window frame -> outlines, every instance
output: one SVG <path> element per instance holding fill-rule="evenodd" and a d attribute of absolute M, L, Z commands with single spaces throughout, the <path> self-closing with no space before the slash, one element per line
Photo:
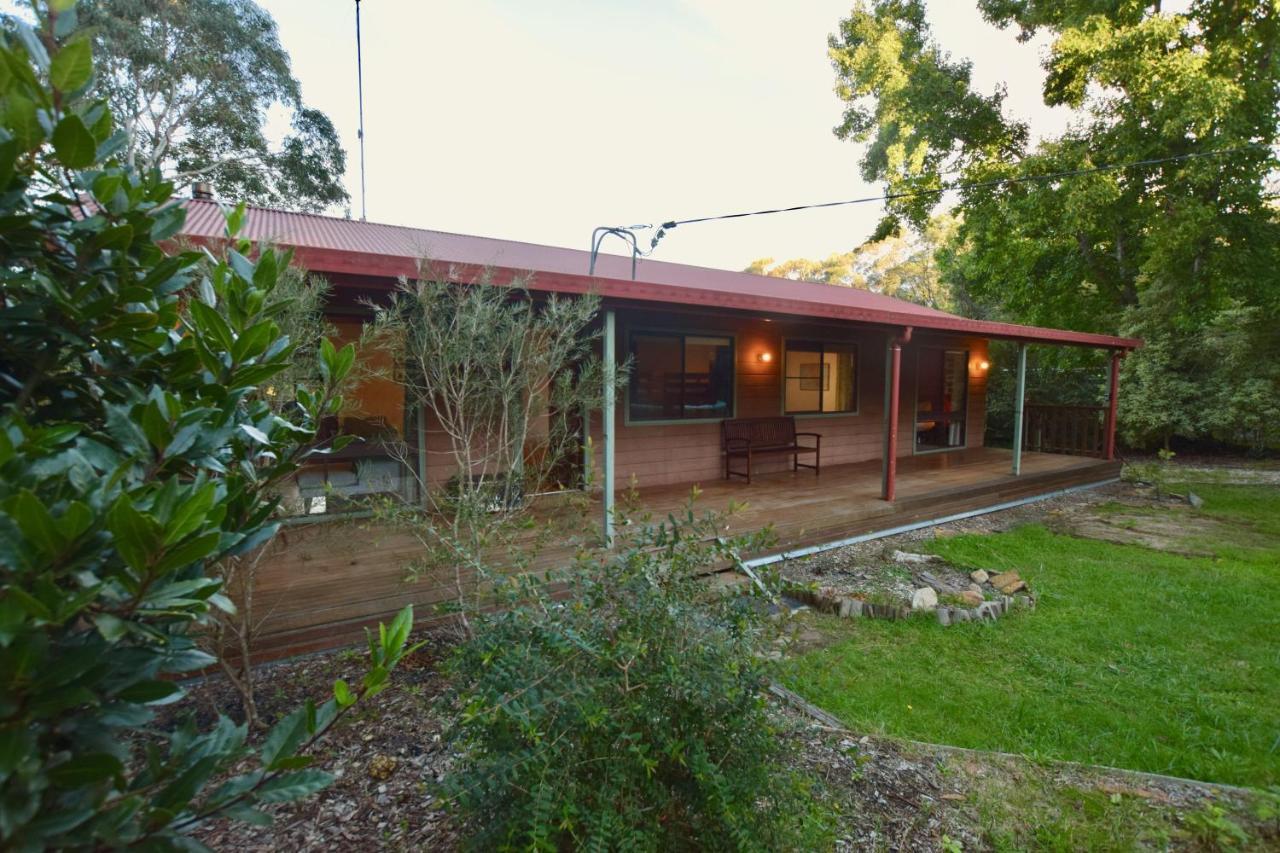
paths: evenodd
<path fill-rule="evenodd" d="M 913 415 L 911 439 L 912 445 L 912 455 L 924 455 L 953 452 L 967 449 L 969 437 L 969 414 L 968 407 L 970 400 L 970 361 L 972 350 L 967 346 L 957 347 L 942 345 L 920 346 L 916 351 L 915 378 L 913 393 Z M 965 373 L 964 386 L 964 417 L 961 422 L 963 431 L 963 442 L 955 446 L 919 449 L 918 438 L 920 418 L 919 397 L 919 389 L 921 374 L 920 357 L 926 350 L 941 351 L 945 355 L 949 353 L 958 353 L 964 356 Z"/>
<path fill-rule="evenodd" d="M 622 395 L 623 413 L 623 425 L 633 427 L 719 423 L 723 420 L 737 417 L 739 393 L 738 337 L 736 333 L 711 329 L 677 329 L 658 327 L 637 327 L 624 330 L 625 359 L 632 359 L 632 339 L 636 336 L 654 336 L 679 337 L 681 344 L 682 374 L 684 365 L 684 340 L 690 337 L 723 338 L 729 342 L 733 372 L 731 386 L 730 412 L 724 416 L 708 417 L 690 417 L 643 419 L 633 419 L 631 415 L 632 392 L 634 385 L 629 376 Z M 632 362 L 632 372 L 634 376 L 636 365 Z"/>
<path fill-rule="evenodd" d="M 781 415 L 799 418 L 827 418 L 856 416 L 860 414 L 862 385 L 861 378 L 862 360 L 861 345 L 856 341 L 841 341 L 821 338 L 803 337 L 783 337 L 782 342 L 782 350 L 779 362 L 779 402 Z M 825 356 L 827 344 L 852 347 L 854 359 L 853 379 L 854 383 L 852 397 L 853 409 L 829 412 L 817 411 L 788 411 L 786 405 L 786 386 L 787 380 L 786 357 L 791 344 L 800 342 L 821 345 Z"/>

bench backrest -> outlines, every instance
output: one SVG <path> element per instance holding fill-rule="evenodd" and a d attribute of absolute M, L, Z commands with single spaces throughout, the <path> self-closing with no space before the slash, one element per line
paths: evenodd
<path fill-rule="evenodd" d="M 730 439 L 747 439 L 756 447 L 787 446 L 795 444 L 795 421 L 793 417 L 770 417 L 727 419 L 722 421 L 722 447 L 726 446 Z"/>

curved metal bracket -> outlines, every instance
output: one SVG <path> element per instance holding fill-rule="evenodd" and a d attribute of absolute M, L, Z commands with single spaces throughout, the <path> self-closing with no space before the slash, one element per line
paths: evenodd
<path fill-rule="evenodd" d="M 632 262 L 631 279 L 635 281 L 637 272 L 637 260 L 640 255 L 636 236 L 632 228 L 620 227 L 597 227 L 593 232 L 591 244 L 589 274 L 594 276 L 598 254 L 603 240 L 610 235 L 616 236 L 629 243 L 631 248 Z"/>

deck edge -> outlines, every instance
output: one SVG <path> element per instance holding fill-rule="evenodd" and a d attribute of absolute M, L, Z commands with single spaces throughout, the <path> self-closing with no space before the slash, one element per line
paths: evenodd
<path fill-rule="evenodd" d="M 744 560 L 743 564 L 752 569 L 778 562 L 805 557 L 826 551 L 948 523 L 1014 508 L 1036 502 L 1054 498 L 1119 482 L 1120 476 L 1068 487 L 983 507 L 860 534 L 840 539 Z"/>

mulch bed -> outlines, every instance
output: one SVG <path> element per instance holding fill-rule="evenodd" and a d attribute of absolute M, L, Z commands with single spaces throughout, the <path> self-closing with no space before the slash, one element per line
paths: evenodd
<path fill-rule="evenodd" d="M 222 820 L 210 822 L 197 833 L 199 840 L 217 850 L 265 851 L 350 849 L 421 850 L 450 850 L 457 847 L 457 833 L 435 795 L 435 786 L 449 770 L 455 757 L 443 739 L 444 724 L 434 704 L 446 685 L 437 668 L 445 643 L 437 639 L 403 661 L 393 676 L 393 687 L 360 706 L 332 730 L 319 749 L 315 766 L 337 776 L 334 784 L 316 796 L 297 802 L 262 807 L 276 818 L 273 826 L 264 829 Z M 257 700 L 262 720 L 269 725 L 310 698 L 318 703 L 328 698 L 334 678 L 356 682 L 364 671 L 364 653 L 359 650 L 340 650 L 259 666 Z M 202 722 L 212 721 L 217 712 L 240 718 L 238 699 L 222 678 L 216 676 L 188 686 L 188 697 L 169 714 L 193 710 Z"/>

